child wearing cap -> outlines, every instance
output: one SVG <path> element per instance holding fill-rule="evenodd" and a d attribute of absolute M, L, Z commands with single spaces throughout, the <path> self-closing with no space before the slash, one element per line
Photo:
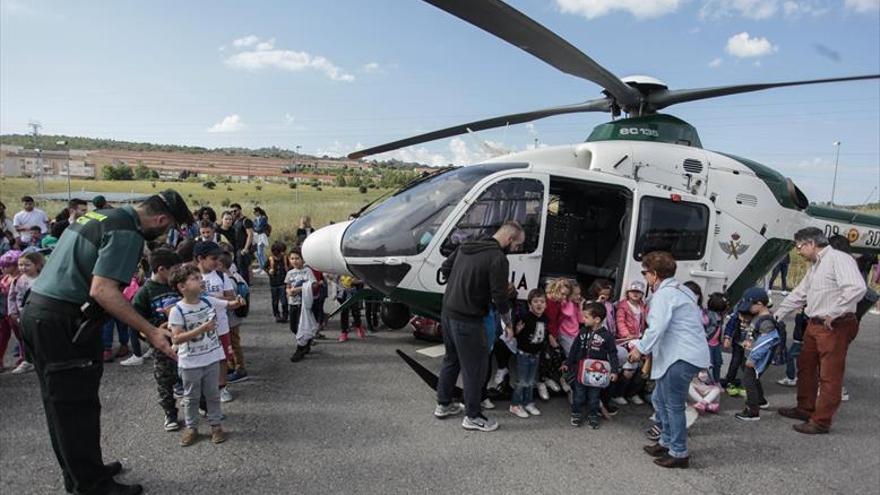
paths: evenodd
<path fill-rule="evenodd" d="M 610 392 L 612 401 L 620 406 L 629 403 L 637 405 L 645 404 L 640 395 L 645 385 L 640 373 L 636 373 L 640 363 L 629 363 L 627 358 L 632 342 L 641 338 L 646 326 L 647 308 L 643 299 L 645 288 L 644 282 L 634 281 L 628 286 L 625 298 L 618 302 L 615 309 L 617 326 L 616 333 L 616 342 L 619 362 L 623 363 L 621 377 L 611 388 Z"/>
<path fill-rule="evenodd" d="M 746 404 L 743 411 L 734 415 L 737 419 L 748 421 L 756 421 L 760 419 L 760 409 L 770 406 L 765 398 L 760 378 L 767 367 L 774 351 L 781 339 L 777 322 L 769 310 L 769 297 L 765 290 L 759 287 L 752 287 L 746 291 L 736 308 L 739 318 L 743 321 L 747 321 L 748 325 L 742 335 L 741 345 L 745 352 L 745 360 L 743 364 L 743 381 L 746 391 Z"/>

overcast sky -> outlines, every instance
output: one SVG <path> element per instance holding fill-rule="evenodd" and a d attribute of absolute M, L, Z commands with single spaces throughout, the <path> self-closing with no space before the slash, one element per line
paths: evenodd
<path fill-rule="evenodd" d="M 0 0 L 0 133 L 25 133 L 30 120 L 41 121 L 45 133 L 206 146 L 278 146 L 319 155 L 337 155 L 414 134 L 486 117 L 583 101 L 600 96 L 600 87 L 566 74 L 419 0 L 249 1 L 84 1 Z M 563 37 L 617 75 L 648 74 L 675 88 L 685 88 L 880 73 L 880 0 L 516 0 L 512 5 Z M 738 154 L 763 162 L 794 178 L 813 201 L 829 200 L 837 140 L 841 142 L 837 202 L 862 203 L 880 184 L 880 83 L 872 81 L 775 90 L 679 105 L 666 110 L 698 127 L 705 148 Z M 580 114 L 430 143 L 385 155 L 433 164 L 463 164 L 484 158 L 479 139 L 507 149 L 583 141 L 594 126 L 608 119 L 604 114 Z"/>

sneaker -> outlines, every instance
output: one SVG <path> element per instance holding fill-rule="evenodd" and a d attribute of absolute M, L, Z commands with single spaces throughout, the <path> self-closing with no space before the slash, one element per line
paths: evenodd
<path fill-rule="evenodd" d="M 493 382 L 496 387 L 502 384 L 504 380 L 507 376 L 508 374 L 508 370 L 506 369 L 498 369 L 495 374 L 494 377 Z"/>
<path fill-rule="evenodd" d="M 152 347 L 148 347 L 148 349 L 141 355 L 145 359 L 153 359 L 154 357 L 154 350 Z"/>
<path fill-rule="evenodd" d="M 123 344 L 122 343 L 117 350 L 116 355 L 117 358 L 122 358 L 128 356 L 130 353 L 129 347 L 127 345 Z"/>
<path fill-rule="evenodd" d="M 447 405 L 442 405 L 438 404 L 435 408 L 434 412 L 434 416 L 441 419 L 452 416 L 457 415 L 463 412 L 464 408 L 463 404 L 458 402 L 454 402 Z"/>
<path fill-rule="evenodd" d="M 570 422 L 571 426 L 575 427 L 579 427 L 581 426 L 583 421 L 581 417 L 579 416 L 572 415 L 571 417 L 570 415 Z"/>
<path fill-rule="evenodd" d="M 752 410 L 746 407 L 742 412 L 735 414 L 735 418 L 745 421 L 756 421 L 760 420 L 759 412 Z"/>
<path fill-rule="evenodd" d="M 777 380 L 777 384 L 788 387 L 795 387 L 797 384 L 797 378 L 791 379 L 787 377 Z"/>
<path fill-rule="evenodd" d="M 138 366 L 144 364 L 144 358 L 133 354 L 121 362 L 120 361 L 120 365 L 125 366 Z"/>
<path fill-rule="evenodd" d="M 170 413 L 165 415 L 164 426 L 165 431 L 170 432 L 179 430 L 180 428 L 179 422 L 176 413 Z"/>
<path fill-rule="evenodd" d="M 227 382 L 232 384 L 247 381 L 249 377 L 246 371 L 242 369 L 243 370 L 235 370 L 231 372 L 227 375 Z"/>
<path fill-rule="evenodd" d="M 465 416 L 462 422 L 462 427 L 467 430 L 471 430 L 487 432 L 491 432 L 497 430 L 499 426 L 495 420 L 484 417 L 486 416 L 479 415 L 478 417 L 472 418 Z"/>
<path fill-rule="evenodd" d="M 569 384 L 564 380 L 563 380 L 559 383 L 561 391 L 565 392 L 566 394 L 570 394 L 571 392 L 571 388 Z"/>
<path fill-rule="evenodd" d="M 547 402 L 550 398 L 548 390 L 548 386 L 544 383 L 539 383 L 537 386 L 538 392 L 538 396 L 543 400 Z"/>
<path fill-rule="evenodd" d="M 761 404 L 759 405 L 759 409 L 760 409 L 764 410 L 769 409 L 770 405 L 769 401 L 765 399 L 765 401 Z"/>
<path fill-rule="evenodd" d="M 846 388 L 844 387 L 842 387 L 841 401 L 845 402 L 850 400 L 850 396 Z"/>
<path fill-rule="evenodd" d="M 512 405 L 509 409 L 509 412 L 514 415 L 520 418 L 524 419 L 529 418 L 529 413 L 526 412 L 523 408 L 524 407 Z"/>
<path fill-rule="evenodd" d="M 358 326 L 354 329 L 356 329 L 357 335 L 359 339 L 365 339 L 366 337 L 366 333 L 365 329 L 361 326 Z"/>
<path fill-rule="evenodd" d="M 547 379 L 544 383 L 545 383 L 547 388 L 548 388 L 555 393 L 557 393 L 561 391 L 560 385 L 555 381 L 551 379 Z"/>
<path fill-rule="evenodd" d="M 594 430 L 599 428 L 600 426 L 600 422 L 598 417 L 592 416 L 588 419 L 589 426 Z"/>
<path fill-rule="evenodd" d="M 610 400 L 615 404 L 621 406 L 628 405 L 628 403 L 626 399 L 622 397 L 614 397 Z"/>
<path fill-rule="evenodd" d="M 488 398 L 487 398 L 482 401 L 481 402 L 481 406 L 483 409 L 487 409 L 492 410 L 490 409 L 495 409 L 495 404 Z"/>
<path fill-rule="evenodd" d="M 212 426 L 211 439 L 212 443 L 217 444 L 223 443 L 227 440 L 228 436 L 221 426 Z"/>
<path fill-rule="evenodd" d="M 230 402 L 234 400 L 234 398 L 227 387 L 223 387 L 220 391 L 220 401 L 221 403 L 225 403 Z"/>
<path fill-rule="evenodd" d="M 34 365 L 27 361 L 22 361 L 16 368 L 12 370 L 11 374 L 22 374 L 34 371 Z"/>
<path fill-rule="evenodd" d="M 108 363 L 113 362 L 115 358 L 112 350 L 104 350 L 103 353 L 102 358 L 103 362 Z"/>
<path fill-rule="evenodd" d="M 727 394 L 731 397 L 735 397 L 739 395 L 739 388 L 735 385 L 731 385 L 733 384 L 727 386 L 726 390 Z"/>
<path fill-rule="evenodd" d="M 348 332 L 342 332 L 339 337 L 338 340 L 339 343 L 343 343 L 348 341 L 349 337 Z"/>
<path fill-rule="evenodd" d="M 183 432 L 180 439 L 180 446 L 185 447 L 192 445 L 196 440 L 198 436 L 198 431 L 194 428 L 186 427 Z"/>
<path fill-rule="evenodd" d="M 631 404 L 636 405 L 641 405 L 645 404 L 645 402 L 642 398 L 637 395 L 627 398 L 627 399 Z"/>
<path fill-rule="evenodd" d="M 604 407 L 606 411 L 609 416 L 614 416 L 619 413 L 619 408 L 614 405 L 613 403 L 608 403 L 610 404 L 605 404 Z"/>
<path fill-rule="evenodd" d="M 747 390 L 743 387 L 738 387 L 738 395 L 741 397 L 746 398 L 747 396 Z"/>
<path fill-rule="evenodd" d="M 540 416 L 542 412 L 538 409 L 534 403 L 529 403 L 531 404 L 527 404 L 524 408 L 526 412 L 533 416 Z"/>
<path fill-rule="evenodd" d="M 175 399 L 182 399 L 184 395 L 184 390 L 181 384 L 175 384 L 173 387 L 173 395 Z"/>

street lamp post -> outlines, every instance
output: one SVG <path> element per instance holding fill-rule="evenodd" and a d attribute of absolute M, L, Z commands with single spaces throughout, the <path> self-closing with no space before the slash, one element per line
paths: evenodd
<path fill-rule="evenodd" d="M 60 145 L 65 146 L 66 152 L 67 185 L 68 203 L 71 199 L 71 182 L 70 159 L 70 149 L 68 143 L 64 140 L 56 141 L 56 145 Z"/>
<path fill-rule="evenodd" d="M 301 145 L 296 145 L 295 150 L 296 148 L 296 158 L 294 164 L 294 183 L 296 184 L 295 193 L 295 203 L 299 204 L 298 203 L 298 194 L 299 186 L 297 178 L 300 155 Z"/>
<path fill-rule="evenodd" d="M 836 153 L 835 154 L 835 163 L 833 179 L 832 186 L 831 200 L 830 202 L 831 206 L 834 206 L 835 195 L 836 189 L 836 183 L 838 170 L 839 154 L 841 143 L 840 141 L 836 141 L 832 144 L 835 146 Z"/>

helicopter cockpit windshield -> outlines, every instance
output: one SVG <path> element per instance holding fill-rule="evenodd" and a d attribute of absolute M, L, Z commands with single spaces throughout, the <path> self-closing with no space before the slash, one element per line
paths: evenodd
<path fill-rule="evenodd" d="M 500 171 L 527 167 L 526 163 L 492 163 L 463 167 L 438 175 L 396 194 L 355 220 L 344 233 L 342 245 L 343 255 L 347 257 L 401 256 L 415 255 L 423 252 L 444 221 L 461 200 L 481 179 Z"/>

